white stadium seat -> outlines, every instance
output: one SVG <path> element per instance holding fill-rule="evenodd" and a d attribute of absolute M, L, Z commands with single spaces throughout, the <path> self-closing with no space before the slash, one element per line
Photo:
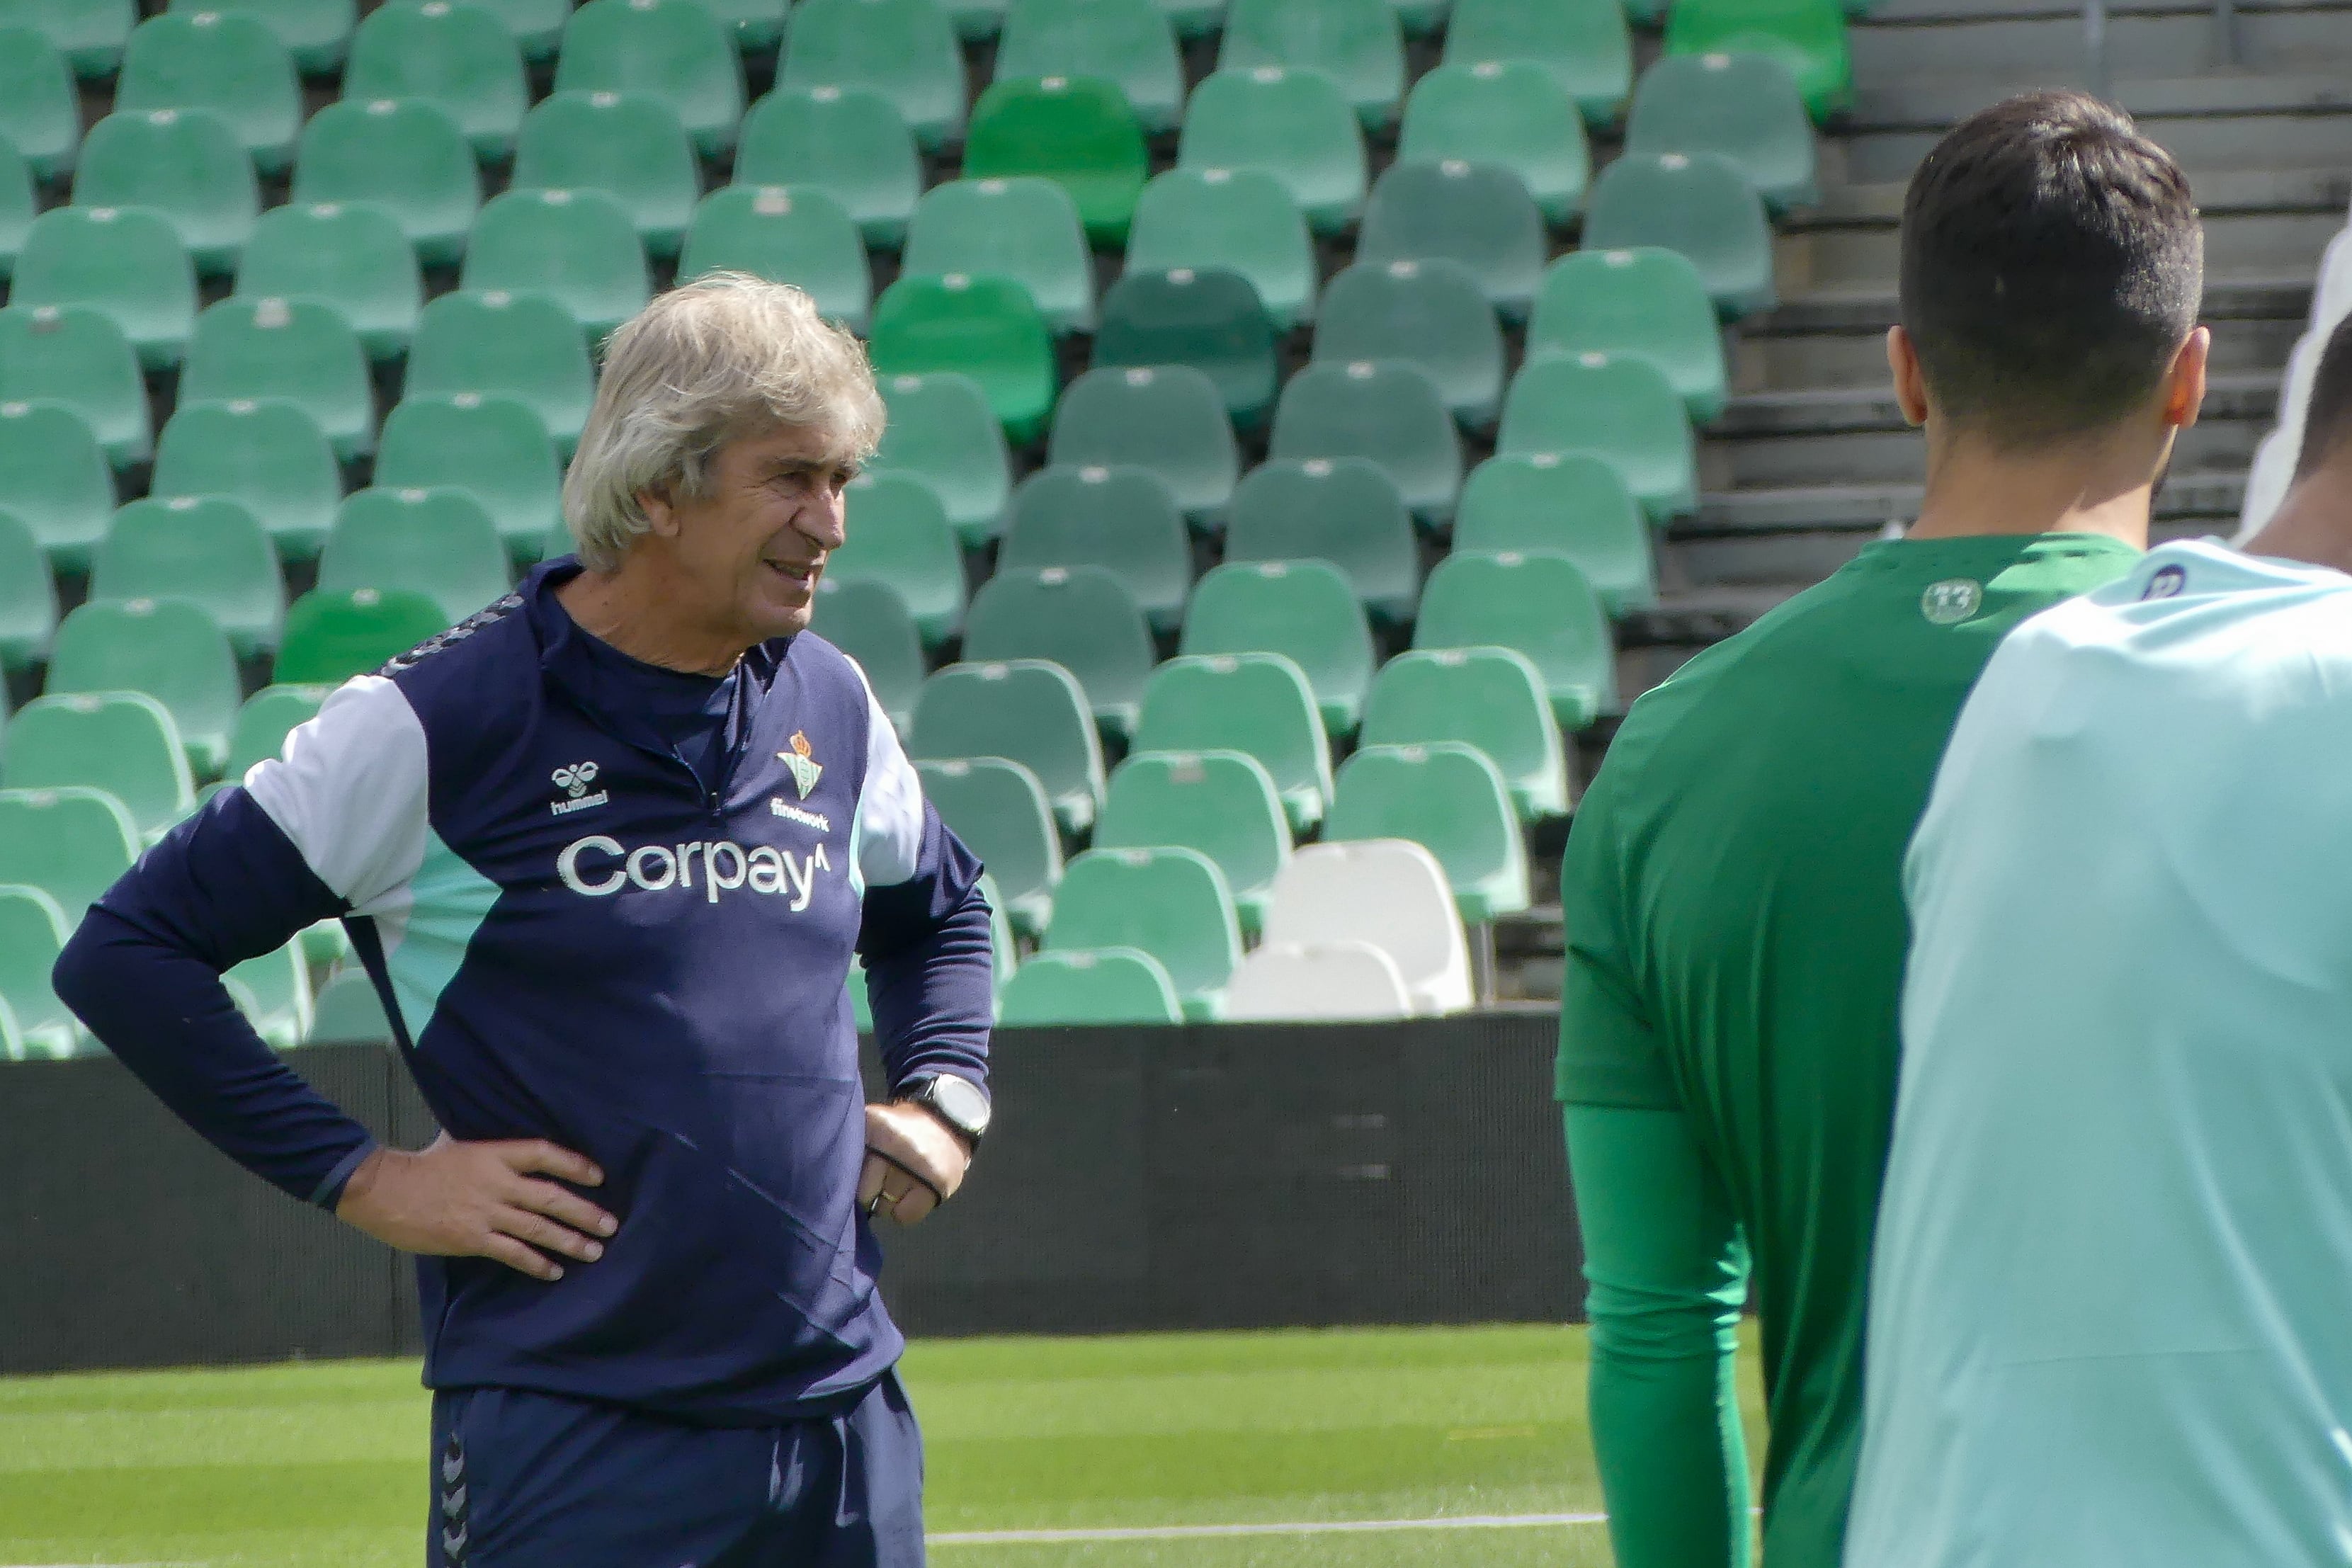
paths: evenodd
<path fill-rule="evenodd" d="M 1276 880 L 1264 931 L 1265 944 L 1313 946 L 1360 941 L 1378 948 L 1393 961 L 1407 987 L 1416 1016 L 1466 1010 L 1473 1003 L 1472 979 L 1464 928 L 1444 872 L 1433 856 L 1421 846 L 1395 838 L 1314 845 L 1297 851 Z"/>
<path fill-rule="evenodd" d="M 2290 486 L 2299 449 L 2300 434 L 2278 427 L 2263 437 L 2252 459 L 2242 500 L 2240 528 L 2230 542 L 2241 548 L 2268 521 Z"/>
<path fill-rule="evenodd" d="M 1413 1000 L 1393 958 L 1367 941 L 1346 941 L 1315 944 L 1265 943 L 1250 953 L 1236 970 L 1225 992 L 1224 1017 L 1229 1021 L 1318 1021 L 1400 1019 L 1413 1015 Z"/>

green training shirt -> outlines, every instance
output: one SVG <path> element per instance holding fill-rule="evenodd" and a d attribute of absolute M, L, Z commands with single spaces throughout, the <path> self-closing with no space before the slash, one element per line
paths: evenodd
<path fill-rule="evenodd" d="M 1565 857 L 1562 896 L 1568 946 L 1558 1093 L 1570 1105 L 1682 1112 L 1708 1183 L 1719 1189 L 1749 1253 L 1749 1305 L 1759 1315 L 1771 1438 L 1764 1473 L 1765 1559 L 1771 1568 L 1837 1568 L 1860 1436 L 1863 1338 L 1872 1229 L 1893 1117 L 1906 925 L 1900 864 L 1961 704 L 1999 641 L 2024 617 L 2127 572 L 2139 552 L 2111 537 L 2065 534 L 1876 542 L 1833 576 L 1691 662 L 1633 708 L 1577 814 Z M 1640 1191 L 1579 1191 L 1587 1215 L 1649 1201 Z M 1626 1568 L 1688 1560 L 1687 1553 L 1651 1552 L 1620 1536 Z M 1607 1476 L 1613 1434 L 1597 1407 L 1594 1430 Z M 1738 1235 L 1720 1262 L 1736 1268 Z"/>

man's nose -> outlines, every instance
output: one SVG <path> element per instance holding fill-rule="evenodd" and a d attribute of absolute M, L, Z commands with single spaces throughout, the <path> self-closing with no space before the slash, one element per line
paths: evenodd
<path fill-rule="evenodd" d="M 802 509 L 795 521 L 796 528 L 816 544 L 828 551 L 840 548 L 845 541 L 845 499 L 837 495 L 817 497 Z"/>

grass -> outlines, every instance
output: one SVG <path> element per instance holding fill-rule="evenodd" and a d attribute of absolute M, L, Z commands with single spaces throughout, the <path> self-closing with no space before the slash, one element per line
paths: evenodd
<path fill-rule="evenodd" d="M 929 1342 L 911 1347 L 903 1372 L 927 1435 L 929 1527 L 937 1533 L 1598 1512 L 1601 1506 L 1584 1417 L 1585 1339 L 1580 1328 L 1503 1328 Z M 421 1560 L 428 1404 L 411 1362 L 349 1362 L 232 1370 L 93 1374 L 0 1381 L 0 1564 L 172 1563 L 240 1568 L 411 1568 Z M 1611 1559 L 1602 1525 L 1022 1544 L 939 1542 L 931 1555 L 944 1568 L 1391 1568 L 1605 1567 Z"/>

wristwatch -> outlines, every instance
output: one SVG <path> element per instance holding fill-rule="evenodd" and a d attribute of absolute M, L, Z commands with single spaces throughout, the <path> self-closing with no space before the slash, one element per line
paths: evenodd
<path fill-rule="evenodd" d="M 905 1088 L 900 1098 L 928 1109 L 977 1150 L 991 1123 L 992 1105 L 986 1091 L 971 1080 L 953 1074 L 937 1073 L 913 1079 Z"/>

